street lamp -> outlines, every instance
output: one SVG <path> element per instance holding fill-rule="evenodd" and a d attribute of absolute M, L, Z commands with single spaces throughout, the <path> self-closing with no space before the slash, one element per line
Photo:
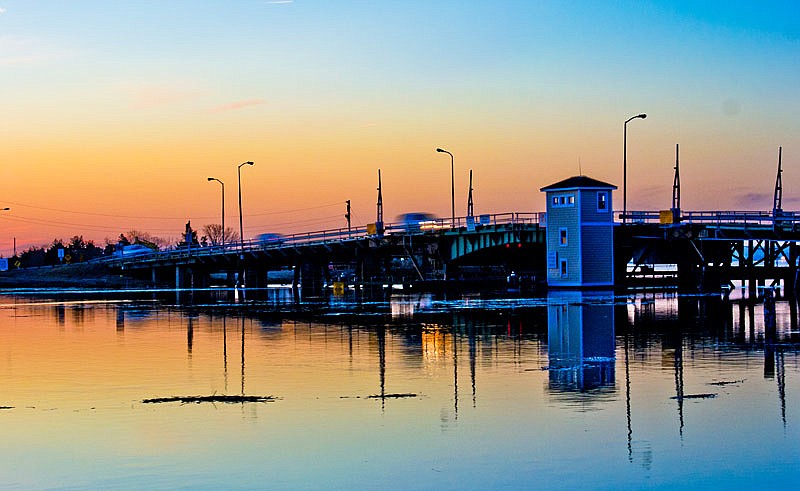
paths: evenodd
<path fill-rule="evenodd" d="M 239 164 L 237 168 L 238 182 L 238 199 L 239 211 L 240 233 L 240 242 L 241 252 L 243 255 L 244 247 L 243 231 L 242 214 L 242 208 L 241 185 L 241 167 L 245 165 L 254 165 L 253 161 L 250 161 Z"/>
<path fill-rule="evenodd" d="M 450 155 L 451 161 L 451 226 L 455 226 L 455 213 L 454 194 L 455 196 L 454 187 L 454 158 L 452 153 L 448 151 L 441 148 L 437 148 L 436 151 L 441 153 L 445 153 Z"/>
<path fill-rule="evenodd" d="M 639 118 L 644 120 L 647 116 L 643 113 L 631 117 L 626 120 L 624 124 L 623 158 L 623 223 L 625 223 L 627 219 L 627 154 L 627 125 L 631 120 Z"/>
<path fill-rule="evenodd" d="M 217 178 L 212 177 L 208 177 L 207 180 L 210 181 L 218 181 L 221 185 L 222 196 L 221 203 L 221 224 L 222 228 L 221 237 L 221 244 L 224 253 L 225 245 L 225 187 L 223 182 Z"/>

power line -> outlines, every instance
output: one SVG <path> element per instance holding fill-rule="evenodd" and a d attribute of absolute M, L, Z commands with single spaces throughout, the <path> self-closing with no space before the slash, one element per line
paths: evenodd
<path fill-rule="evenodd" d="M 31 218 L 18 215 L 7 215 L 0 216 L 0 219 L 25 223 L 49 226 L 66 226 L 77 227 L 94 231 L 117 233 L 132 228 L 132 225 L 120 226 L 102 226 L 78 223 L 59 221 L 55 221 Z M 158 232 L 171 233 L 177 229 L 148 229 Z"/>
<path fill-rule="evenodd" d="M 339 219 L 339 214 L 335 215 L 296 220 L 258 225 L 251 225 L 244 228 L 251 231 L 258 230 L 265 228 L 272 228 L 291 225 L 307 225 L 315 223 L 328 223 L 332 220 Z"/>
<path fill-rule="evenodd" d="M 94 216 L 99 216 L 111 218 L 147 219 L 161 219 L 165 220 L 176 219 L 185 219 L 185 217 L 167 217 L 145 216 L 135 216 L 115 214 L 69 210 L 45 207 L 26 204 L 9 201 L 3 201 L 12 205 L 41 210 L 55 212 Z M 212 217 L 198 217 L 201 218 L 214 218 Z"/>
<path fill-rule="evenodd" d="M 317 209 L 325 208 L 333 206 L 338 206 L 342 203 L 338 202 L 310 207 L 288 210 L 268 212 L 258 213 L 248 213 L 248 216 L 260 216 L 280 214 L 284 214 L 293 213 L 312 210 Z"/>
<path fill-rule="evenodd" d="M 151 220 L 183 220 L 187 218 L 186 216 L 177 217 L 163 216 L 138 216 L 93 212 L 70 210 L 39 206 L 5 200 L 3 202 L 11 205 L 53 212 L 76 214 L 77 215 L 98 216 L 112 218 L 144 219 Z M 340 205 L 340 202 L 335 202 L 302 208 L 255 213 L 248 213 L 248 216 L 261 216 L 294 213 Z M 217 219 L 218 215 L 213 216 L 202 216 L 194 217 L 194 219 Z"/>

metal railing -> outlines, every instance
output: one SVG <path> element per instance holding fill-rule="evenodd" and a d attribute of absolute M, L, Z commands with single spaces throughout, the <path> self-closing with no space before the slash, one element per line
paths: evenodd
<path fill-rule="evenodd" d="M 775 215 L 771 212 L 763 211 L 686 211 L 680 213 L 680 223 L 697 224 L 708 224 L 720 226 L 757 226 L 789 225 L 800 223 L 800 216 L 792 212 L 785 212 Z M 657 211 L 629 211 L 626 215 L 619 213 L 619 220 L 624 220 L 631 224 L 655 224 L 660 223 L 661 214 Z"/>
<path fill-rule="evenodd" d="M 139 256 L 114 256 L 103 259 L 109 261 L 146 263 L 168 260 L 178 260 L 193 257 L 202 257 L 276 249 L 284 249 L 301 246 L 323 245 L 333 243 L 344 243 L 351 240 L 358 240 L 377 236 L 377 234 L 369 234 L 366 225 L 349 229 L 340 228 L 298 233 L 271 237 L 266 240 L 248 239 L 242 242 L 236 242 L 222 245 L 182 247 Z M 480 228 L 488 226 L 540 224 L 544 224 L 544 213 L 532 212 L 510 212 L 504 213 L 479 215 L 474 217 L 456 217 L 454 221 L 448 218 L 440 218 L 414 223 L 393 222 L 384 224 L 383 235 L 437 233 L 442 231 Z"/>

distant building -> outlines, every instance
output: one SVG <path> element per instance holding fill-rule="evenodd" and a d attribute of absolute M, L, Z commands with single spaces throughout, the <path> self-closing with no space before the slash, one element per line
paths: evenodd
<path fill-rule="evenodd" d="M 613 215 L 612 200 L 612 192 L 616 186 L 584 176 L 575 176 L 542 188 L 541 191 L 546 193 L 547 203 L 547 223 L 546 234 L 547 256 L 547 284 L 552 287 L 585 288 L 612 287 L 614 283 Z"/>

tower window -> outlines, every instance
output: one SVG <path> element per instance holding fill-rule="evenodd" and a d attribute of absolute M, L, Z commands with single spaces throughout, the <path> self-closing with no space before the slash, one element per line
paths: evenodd
<path fill-rule="evenodd" d="M 554 196 L 551 199 L 552 207 L 556 208 L 563 207 L 575 207 L 575 195 L 573 194 L 566 195 Z"/>
<path fill-rule="evenodd" d="M 597 212 L 604 212 L 608 211 L 608 191 L 601 191 L 597 193 Z"/>

